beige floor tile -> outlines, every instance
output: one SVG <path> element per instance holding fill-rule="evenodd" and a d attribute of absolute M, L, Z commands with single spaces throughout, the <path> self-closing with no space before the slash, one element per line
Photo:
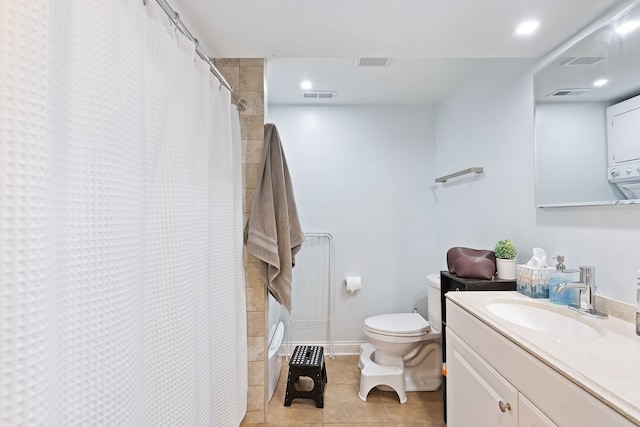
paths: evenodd
<path fill-rule="evenodd" d="M 378 393 L 383 402 L 384 403 L 393 406 L 398 405 L 402 405 L 399 400 L 398 394 L 394 391 L 383 391 L 375 388 L 370 391 L 370 395 L 374 392 Z M 414 401 L 416 399 L 410 394 L 412 393 L 407 392 L 407 401 L 413 397 Z"/>
<path fill-rule="evenodd" d="M 359 384 L 339 384 L 327 383 L 325 390 L 325 394 L 324 423 L 331 423 L 372 422 L 387 422 L 388 420 L 381 398 L 377 393 L 370 394 L 366 402 L 361 401 L 358 396 Z"/>
<path fill-rule="evenodd" d="M 316 408 L 313 400 L 303 399 L 294 399 L 290 407 L 283 406 L 288 370 L 288 360 L 284 359 L 278 386 L 268 409 L 265 424 L 256 424 L 256 427 L 286 427 L 290 426 L 313 427 L 446 427 L 442 414 L 442 390 L 431 392 L 407 392 L 407 404 L 401 405 L 395 392 L 372 389 L 365 403 L 361 401 L 358 396 L 360 374 L 357 366 L 358 356 L 337 356 L 333 359 L 325 358 L 328 378 L 324 396 L 325 408 Z"/>
<path fill-rule="evenodd" d="M 242 427 L 249 426 L 253 426 L 257 424 L 262 424 L 265 420 L 265 414 L 262 410 L 260 411 L 248 411 L 245 416 L 241 424 Z"/>
<path fill-rule="evenodd" d="M 390 425 L 387 423 L 363 423 L 355 422 L 353 423 L 324 423 L 324 427 L 387 427 Z"/>
<path fill-rule="evenodd" d="M 358 356 L 337 356 L 333 359 L 325 357 L 325 363 L 327 372 L 328 382 L 335 384 L 359 384 L 360 378 L 360 370 L 358 367 Z"/>
<path fill-rule="evenodd" d="M 284 398 L 286 390 L 286 384 L 278 384 L 268 408 L 266 419 L 267 425 L 275 423 L 280 423 L 301 425 L 319 423 L 323 423 L 323 408 L 317 408 L 314 401 L 307 399 L 294 399 L 289 407 L 284 407 Z M 325 408 L 326 406 L 326 393 L 325 395 Z"/>
<path fill-rule="evenodd" d="M 431 403 L 443 403 L 442 393 L 442 389 L 431 392 L 406 392 L 407 398 L 407 402 L 414 401 L 412 402 Z M 391 391 L 380 391 L 381 396 L 384 402 L 398 402 L 398 397 L 396 393 Z"/>
<path fill-rule="evenodd" d="M 355 422 L 357 423 L 324 423 L 324 427 L 389 427 L 389 423 L 359 423 Z"/>
<path fill-rule="evenodd" d="M 282 365 L 281 368 L 281 372 L 278 380 L 278 384 L 286 384 L 288 375 L 288 366 L 289 360 L 285 357 L 283 357 Z"/>
<path fill-rule="evenodd" d="M 399 404 L 397 396 L 394 392 L 381 392 L 381 396 L 389 421 L 397 423 L 428 423 L 425 425 L 442 422 L 443 418 L 443 404 L 440 392 L 407 392 L 407 402 L 404 404 Z"/>
<path fill-rule="evenodd" d="M 443 422 L 426 422 L 404 423 L 396 423 L 392 422 L 388 424 L 388 427 L 446 427 L 446 424 Z"/>
<path fill-rule="evenodd" d="M 295 427 L 323 427 L 323 423 L 310 423 L 312 424 L 306 423 L 265 423 L 263 424 L 258 424 L 254 427 L 293 427 L 295 424 Z"/>
<path fill-rule="evenodd" d="M 442 403 L 428 402 L 419 402 L 407 400 L 407 403 L 400 405 L 393 402 L 385 401 L 384 405 L 389 421 L 398 423 L 402 422 L 423 423 L 432 423 L 442 421 Z"/>

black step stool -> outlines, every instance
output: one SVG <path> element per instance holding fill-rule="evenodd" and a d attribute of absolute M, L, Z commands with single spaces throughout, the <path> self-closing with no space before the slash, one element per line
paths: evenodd
<path fill-rule="evenodd" d="M 298 398 L 314 399 L 317 408 L 323 408 L 324 404 L 323 394 L 325 385 L 327 381 L 327 376 L 324 362 L 322 346 L 296 346 L 289 362 L 289 370 L 287 382 L 286 397 L 285 395 L 284 406 L 290 406 L 293 399 Z M 313 389 L 308 391 L 303 391 L 295 389 L 295 382 L 302 376 L 310 377 L 314 383 Z"/>

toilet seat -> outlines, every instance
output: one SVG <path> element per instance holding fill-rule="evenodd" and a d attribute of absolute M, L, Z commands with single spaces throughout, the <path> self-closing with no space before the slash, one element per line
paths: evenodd
<path fill-rule="evenodd" d="M 406 337 L 418 337 L 426 335 L 431 331 L 431 327 L 427 321 L 418 313 L 392 313 L 373 316 L 365 319 L 364 328 L 370 332 L 385 336 Z"/>

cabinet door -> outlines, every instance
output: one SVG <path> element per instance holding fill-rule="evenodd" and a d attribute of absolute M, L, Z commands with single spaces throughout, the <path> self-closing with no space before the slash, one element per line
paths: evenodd
<path fill-rule="evenodd" d="M 545 415 L 531 402 L 523 395 L 519 394 L 519 427 L 556 427 L 558 426 L 554 423 Z"/>
<path fill-rule="evenodd" d="M 482 359 L 453 332 L 447 327 L 447 341 L 446 345 L 447 357 L 447 427 L 500 427 L 517 426 L 518 420 L 518 391 Z"/>

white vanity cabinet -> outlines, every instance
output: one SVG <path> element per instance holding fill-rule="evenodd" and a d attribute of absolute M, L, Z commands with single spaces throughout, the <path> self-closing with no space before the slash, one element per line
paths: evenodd
<path fill-rule="evenodd" d="M 632 422 L 585 390 L 452 301 L 447 299 L 447 403 L 447 427 L 488 426 L 513 426 L 542 427 L 549 426 L 572 427 L 635 426 Z"/>
<path fill-rule="evenodd" d="M 540 427 L 552 427 L 557 426 L 512 385 L 472 350 L 454 333 L 450 331 L 450 337 L 447 343 L 448 361 L 449 399 L 448 426 L 509 427 L 513 426 Z"/>
<path fill-rule="evenodd" d="M 447 392 L 448 412 L 447 427 L 469 426 L 504 427 L 518 426 L 518 391 L 496 371 L 465 344 L 456 334 L 449 330 L 446 343 L 447 359 L 447 371 L 448 387 Z"/>

